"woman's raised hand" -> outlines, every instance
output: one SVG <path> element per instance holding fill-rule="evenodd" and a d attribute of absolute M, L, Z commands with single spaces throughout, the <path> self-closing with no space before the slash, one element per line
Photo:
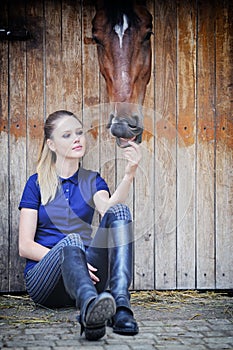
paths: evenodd
<path fill-rule="evenodd" d="M 136 144 L 135 142 L 129 141 L 130 147 L 128 147 L 123 150 L 125 158 L 128 162 L 125 171 L 125 175 L 129 177 L 130 181 L 134 177 L 138 166 L 142 156 L 141 153 L 140 145 Z"/>

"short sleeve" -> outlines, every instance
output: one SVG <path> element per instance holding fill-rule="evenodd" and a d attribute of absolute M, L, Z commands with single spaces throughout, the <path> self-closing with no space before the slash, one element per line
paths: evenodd
<path fill-rule="evenodd" d="M 35 175 L 30 176 L 25 186 L 19 205 L 19 209 L 26 208 L 28 208 L 38 210 L 41 203 L 41 198 L 39 186 L 38 182 L 38 178 L 37 174 L 33 174 Z"/>
<path fill-rule="evenodd" d="M 99 173 L 97 171 L 96 176 L 96 186 L 95 186 L 96 188 L 95 193 L 99 191 L 104 190 L 106 191 L 110 194 L 109 188 L 105 180 L 101 177 Z"/>

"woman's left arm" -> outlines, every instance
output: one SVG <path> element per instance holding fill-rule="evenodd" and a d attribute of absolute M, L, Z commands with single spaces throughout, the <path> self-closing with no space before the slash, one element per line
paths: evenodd
<path fill-rule="evenodd" d="M 115 191 L 110 198 L 107 191 L 98 191 L 94 196 L 94 202 L 99 213 L 103 216 L 108 209 L 110 207 L 116 204 L 125 202 L 128 196 L 130 189 L 132 183 L 136 173 L 139 163 L 141 159 L 141 153 L 140 146 L 134 142 L 128 142 L 131 146 L 124 149 L 123 150 L 125 158 L 128 162 L 125 169 L 125 174 L 122 180 Z"/>

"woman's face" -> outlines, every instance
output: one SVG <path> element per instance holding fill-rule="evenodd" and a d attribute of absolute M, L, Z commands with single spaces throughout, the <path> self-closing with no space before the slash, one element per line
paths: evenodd
<path fill-rule="evenodd" d="M 74 117 L 70 116 L 65 116 L 57 121 L 57 122 L 51 138 L 47 140 L 48 145 L 50 149 L 56 153 L 57 159 L 61 158 L 72 159 L 78 159 L 83 157 L 85 153 L 86 147 L 86 138 L 85 138 L 82 126 L 78 120 Z"/>

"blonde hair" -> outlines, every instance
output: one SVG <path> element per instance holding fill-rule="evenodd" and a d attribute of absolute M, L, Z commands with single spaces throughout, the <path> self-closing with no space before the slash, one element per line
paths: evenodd
<path fill-rule="evenodd" d="M 44 138 L 41 149 L 39 153 L 37 168 L 38 178 L 38 182 L 40 187 L 41 197 L 41 202 L 44 206 L 54 199 L 60 184 L 59 178 L 56 172 L 56 154 L 48 147 L 47 140 L 52 139 L 53 135 L 52 134 L 56 127 L 56 122 L 62 118 L 67 116 L 71 116 L 77 119 L 80 123 L 82 125 L 81 121 L 71 112 L 64 110 L 59 110 L 49 115 L 45 122 L 44 129 Z"/>

